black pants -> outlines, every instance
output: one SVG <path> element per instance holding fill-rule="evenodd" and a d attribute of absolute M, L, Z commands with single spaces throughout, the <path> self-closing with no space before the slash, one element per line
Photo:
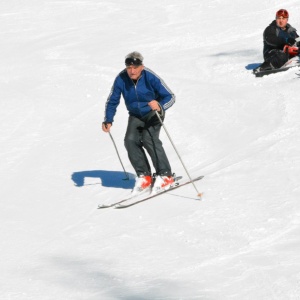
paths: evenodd
<path fill-rule="evenodd" d="M 152 112 L 152 117 L 151 119 L 148 117 L 144 119 L 140 119 L 132 116 L 129 117 L 127 129 L 124 141 L 128 154 L 129 159 L 132 165 L 136 172 L 137 176 L 142 175 L 151 175 L 151 168 L 144 149 L 145 149 L 151 158 L 155 170 L 158 175 L 162 175 L 171 176 L 172 174 L 170 165 L 161 141 L 159 137 L 161 126 L 160 122 Z"/>
<path fill-rule="evenodd" d="M 265 61 L 271 63 L 274 68 L 279 68 L 281 67 L 288 61 L 289 57 L 288 53 L 285 53 L 284 51 L 276 49 L 273 49 L 265 54 Z"/>

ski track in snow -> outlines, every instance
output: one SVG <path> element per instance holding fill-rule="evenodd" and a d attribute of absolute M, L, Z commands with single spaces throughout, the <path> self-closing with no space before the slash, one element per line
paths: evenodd
<path fill-rule="evenodd" d="M 300 225 L 299 184 L 300 172 L 299 69 L 294 69 L 257 79 L 250 70 L 262 62 L 262 30 L 273 20 L 276 9 L 285 8 L 290 12 L 290 24 L 300 29 L 298 1 L 253 1 L 246 3 L 214 0 L 203 2 L 194 0 L 184 3 L 169 0 L 148 2 L 118 1 L 54 1 L 16 1 L 0 3 L 2 48 L 0 78 L 1 120 L 0 137 L 1 183 L 0 196 L 2 201 L 0 238 L 1 260 L 1 283 L 0 298 L 5 300 L 62 299 L 137 299 L 266 300 L 300 300 Z M 100 131 L 105 103 L 115 76 L 122 70 L 124 55 L 134 50 L 142 51 L 147 66 L 161 76 L 175 93 L 178 101 L 167 113 L 165 124 L 192 177 L 206 175 L 196 186 L 203 194 L 203 201 L 196 201 L 193 186 L 187 186 L 124 210 L 107 209 L 97 210 L 98 205 L 127 197 L 134 183 L 134 174 L 123 145 L 123 140 L 128 116 L 123 103 L 119 106 L 112 132 L 130 180 L 123 182 L 124 174 L 109 136 Z M 161 136 L 176 175 L 187 176 L 166 134 L 162 131 Z"/>

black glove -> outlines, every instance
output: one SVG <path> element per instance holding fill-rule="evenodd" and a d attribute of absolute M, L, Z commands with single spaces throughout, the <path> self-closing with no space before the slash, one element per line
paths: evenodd
<path fill-rule="evenodd" d="M 294 38 L 290 37 L 286 39 L 286 43 L 291 46 L 293 46 L 295 44 L 296 40 Z"/>
<path fill-rule="evenodd" d="M 300 47 L 300 42 L 299 40 L 296 44 L 297 47 Z"/>

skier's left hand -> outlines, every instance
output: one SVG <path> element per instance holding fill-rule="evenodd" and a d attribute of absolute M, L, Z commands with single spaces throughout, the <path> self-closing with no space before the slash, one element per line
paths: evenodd
<path fill-rule="evenodd" d="M 153 110 L 160 111 L 161 109 L 159 104 L 158 101 L 154 100 L 150 101 L 148 104 L 151 108 Z"/>
<path fill-rule="evenodd" d="M 289 38 L 288 37 L 286 41 L 288 45 L 293 46 L 295 44 L 296 40 L 294 38 L 290 37 Z"/>

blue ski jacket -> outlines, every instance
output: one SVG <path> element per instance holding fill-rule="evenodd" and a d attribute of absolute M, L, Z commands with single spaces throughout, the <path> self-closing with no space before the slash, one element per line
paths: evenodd
<path fill-rule="evenodd" d="M 140 77 L 136 83 L 128 76 L 126 69 L 125 69 L 119 73 L 115 80 L 106 103 L 104 122 L 111 123 L 114 121 L 114 117 L 118 106 L 120 102 L 121 95 L 123 96 L 129 115 L 141 118 L 148 114 L 152 110 L 148 104 L 151 100 L 157 100 L 164 111 L 171 107 L 175 102 L 175 96 L 161 78 L 148 68 L 144 67 Z"/>

